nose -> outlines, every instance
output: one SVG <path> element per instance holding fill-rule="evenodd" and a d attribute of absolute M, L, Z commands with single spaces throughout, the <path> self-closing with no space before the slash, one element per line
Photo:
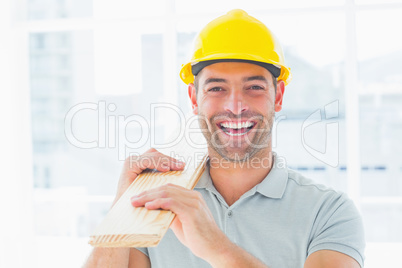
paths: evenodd
<path fill-rule="evenodd" d="M 229 111 L 236 115 L 239 115 L 243 113 L 249 109 L 249 108 L 242 96 L 241 92 L 232 91 L 231 93 L 226 100 L 224 105 L 224 109 L 227 111 Z"/>

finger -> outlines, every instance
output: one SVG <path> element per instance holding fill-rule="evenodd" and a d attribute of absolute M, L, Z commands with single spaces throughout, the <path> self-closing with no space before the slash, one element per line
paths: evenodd
<path fill-rule="evenodd" d="M 157 190 L 156 192 L 153 188 L 153 190 L 148 191 L 136 196 L 133 196 L 131 199 L 131 204 L 135 207 L 140 207 L 145 205 L 146 203 L 154 201 L 155 199 L 162 198 L 168 198 L 168 194 L 164 191 Z"/>
<path fill-rule="evenodd" d="M 173 157 L 166 155 L 153 148 L 150 149 L 154 149 L 150 152 L 153 152 L 156 156 L 160 156 L 162 160 L 162 162 L 166 163 L 170 163 L 174 164 L 176 163 L 180 165 L 180 164 L 184 164 L 186 163 L 182 161 Z"/>
<path fill-rule="evenodd" d="M 203 202 L 202 198 L 197 192 L 183 188 L 183 187 L 172 184 L 168 184 L 163 186 L 148 190 L 136 195 L 131 198 L 131 203 L 134 207 L 138 207 L 145 206 L 147 203 L 152 202 L 157 199 L 166 199 L 170 198 L 181 203 L 186 205 L 190 207 L 194 207 L 198 205 Z"/>
<path fill-rule="evenodd" d="M 176 185 L 166 185 L 162 186 L 147 190 L 140 193 L 131 197 L 131 202 L 133 206 L 144 206 L 144 204 L 158 198 L 167 198 L 178 194 L 176 193 L 172 193 L 172 189 L 174 189 Z M 183 196 L 183 192 L 181 195 Z"/>
<path fill-rule="evenodd" d="M 156 154 L 156 158 L 159 157 L 161 158 L 157 159 L 159 161 L 163 164 L 169 167 L 169 169 L 174 170 L 181 170 L 184 168 L 185 164 L 186 163 L 178 159 L 168 156 L 157 151 Z"/>
<path fill-rule="evenodd" d="M 159 198 L 152 201 L 150 201 L 144 204 L 144 207 L 149 210 L 154 210 L 161 209 L 170 211 L 176 214 L 179 218 L 183 215 L 189 215 L 193 212 L 192 208 L 185 203 L 177 200 L 173 198 Z"/>
<path fill-rule="evenodd" d="M 179 199 L 172 197 L 165 198 L 158 198 L 144 203 L 144 207 L 149 210 L 154 210 L 161 209 L 170 211 L 176 214 L 182 223 L 186 222 L 193 221 L 195 216 L 199 215 L 200 211 L 199 208 L 195 209 L 193 205 L 194 199 L 184 198 Z M 209 219 L 209 214 L 208 217 Z"/>
<path fill-rule="evenodd" d="M 169 161 L 167 158 L 163 158 L 158 152 L 151 152 L 153 153 L 149 153 L 139 156 L 140 157 L 134 159 L 130 166 L 131 170 L 138 174 L 142 172 L 143 170 L 148 169 L 155 169 L 159 171 L 166 171 L 170 170 L 169 163 L 168 165 Z"/>
<path fill-rule="evenodd" d="M 159 193 L 161 197 L 167 197 L 173 195 L 189 196 L 194 191 L 185 188 L 175 184 L 169 183 L 164 185 L 147 190 L 133 196 L 134 197 L 140 197 L 151 194 L 155 193 Z"/>
<path fill-rule="evenodd" d="M 146 153 L 153 152 L 157 152 L 159 151 L 154 148 L 152 146 L 151 148 L 147 150 L 144 154 Z"/>
<path fill-rule="evenodd" d="M 159 171 L 165 172 L 171 170 L 183 170 L 185 163 L 181 161 L 163 154 L 155 150 L 156 151 L 149 152 L 145 154 L 138 157 L 134 158 L 130 166 L 133 171 L 138 174 L 144 170 L 148 168 L 149 169 L 155 169 Z"/>
<path fill-rule="evenodd" d="M 170 169 L 173 170 L 177 171 L 182 170 L 183 170 L 185 166 L 185 162 L 180 161 L 175 159 L 176 160 L 172 160 L 169 164 Z"/>
<path fill-rule="evenodd" d="M 172 206 L 172 203 L 176 202 L 173 199 L 169 198 L 159 198 L 145 203 L 144 206 L 146 209 L 151 210 L 163 209 L 164 210 L 169 210 L 173 212 L 173 210 L 171 210 Z"/>
<path fill-rule="evenodd" d="M 174 158 L 164 155 L 160 153 L 155 153 L 157 154 L 153 155 L 151 160 L 152 162 L 152 168 L 154 168 L 160 171 L 167 171 L 171 170 L 174 171 L 183 170 L 185 166 L 184 162 Z"/>

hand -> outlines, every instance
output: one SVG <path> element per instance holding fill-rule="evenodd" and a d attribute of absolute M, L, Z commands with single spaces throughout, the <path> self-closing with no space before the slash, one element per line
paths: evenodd
<path fill-rule="evenodd" d="M 152 210 L 160 209 L 169 210 L 176 214 L 174 221 L 170 227 L 181 242 L 193 252 L 193 254 L 211 263 L 214 258 L 219 255 L 221 250 L 225 248 L 224 244 L 230 241 L 216 224 L 214 219 L 202 196 L 199 192 L 194 191 L 172 184 L 168 184 L 163 186 L 148 190 L 132 197 L 131 201 L 133 206 L 138 207 L 144 206 L 146 208 Z"/>
<path fill-rule="evenodd" d="M 184 169 L 185 162 L 183 162 L 163 154 L 153 148 L 151 148 L 143 154 L 139 156 L 131 156 L 126 159 L 123 168 L 118 184 L 117 193 L 113 205 L 121 196 L 127 189 L 139 174 L 146 169 L 155 169 L 159 171 L 164 172 L 172 170 L 180 170 Z"/>

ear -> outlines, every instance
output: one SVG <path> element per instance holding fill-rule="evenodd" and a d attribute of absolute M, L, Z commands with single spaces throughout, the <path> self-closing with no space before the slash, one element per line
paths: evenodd
<path fill-rule="evenodd" d="M 285 89 L 285 85 L 284 81 L 280 80 L 277 83 L 277 87 L 275 101 L 275 112 L 277 112 L 281 111 L 282 107 L 282 103 Z"/>
<path fill-rule="evenodd" d="M 195 87 L 193 83 L 190 83 L 188 86 L 188 92 L 192 107 L 193 113 L 193 114 L 197 115 L 198 113 L 198 107 L 197 100 L 196 91 Z"/>

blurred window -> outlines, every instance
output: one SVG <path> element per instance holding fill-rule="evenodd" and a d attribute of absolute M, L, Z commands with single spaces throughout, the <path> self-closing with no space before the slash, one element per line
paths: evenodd
<path fill-rule="evenodd" d="M 286 159 L 288 166 L 317 181 L 352 195 L 364 218 L 368 245 L 366 267 L 400 267 L 396 253 L 389 257 L 388 252 L 399 252 L 402 246 L 402 165 L 400 160 L 402 128 L 402 41 L 398 34 L 398 26 L 402 24 L 402 1 L 390 0 L 270 1 L 208 1 L 201 2 L 178 0 L 173 1 L 89 0 L 27 0 L 23 9 L 26 14 L 25 27 L 19 28 L 28 33 L 29 67 L 33 160 L 35 224 L 38 262 L 38 267 L 54 267 L 54 262 L 66 257 L 59 252 L 68 251 L 77 258 L 67 259 L 63 267 L 76 267 L 81 265 L 90 248 L 87 244 L 88 237 L 110 208 L 115 192 L 122 162 L 129 153 L 142 153 L 154 143 L 161 143 L 172 129 L 177 116 L 174 112 L 161 110 L 152 118 L 151 104 L 166 102 L 179 106 L 184 114 L 192 113 L 186 87 L 178 77 L 181 64 L 187 62 L 195 34 L 209 21 L 233 8 L 242 8 L 268 25 L 282 43 L 287 64 L 292 68 L 293 80 L 286 88 L 282 111 L 276 114 L 273 135 L 273 149 Z M 359 121 L 354 128 L 347 128 L 347 120 L 354 117 L 347 104 L 350 86 L 346 81 L 356 81 L 356 87 L 351 89 L 358 96 L 352 106 L 357 107 Z M 348 155 L 350 145 L 358 154 L 360 175 L 356 177 L 348 176 L 352 156 Z M 356 134 L 360 139 L 356 147 L 347 143 L 347 138 Z M 153 136 L 149 131 L 148 124 L 155 118 Z M 350 51 L 356 51 L 356 58 L 348 57 Z M 358 185 L 357 197 L 351 186 Z M 357 66 L 356 76 L 351 66 Z"/>
<path fill-rule="evenodd" d="M 355 3 L 360 5 L 361 3 L 362 5 L 369 4 L 378 4 L 395 3 L 402 3 L 402 0 L 355 0 Z"/>
<path fill-rule="evenodd" d="M 41 20 L 50 19 L 71 18 L 75 18 L 90 17 L 92 14 L 92 0 L 31 0 L 27 0 L 27 16 L 28 20 Z"/>
<path fill-rule="evenodd" d="M 345 0 L 326 0 L 328 1 L 312 0 L 301 1 L 293 0 L 274 1 L 254 0 L 243 1 L 239 0 L 224 0 L 218 1 L 210 0 L 206 0 L 199 4 L 195 7 L 195 3 L 191 1 L 181 0 L 175 0 L 175 9 L 178 14 L 199 13 L 207 13 L 212 12 L 221 14 L 226 12 L 231 9 L 240 8 L 249 11 L 259 11 L 264 10 L 268 11 L 277 9 L 300 8 L 336 6 L 344 5 Z"/>
<path fill-rule="evenodd" d="M 357 22 L 358 77 L 360 128 L 360 152 L 362 168 L 361 179 L 362 210 L 368 241 L 385 243 L 394 242 L 402 243 L 402 233 L 400 227 L 402 223 L 402 164 L 400 156 L 402 152 L 402 65 L 402 41 L 395 32 L 397 25 L 402 25 L 402 7 L 398 9 L 373 11 L 375 10 L 362 11 L 357 14 Z"/>

